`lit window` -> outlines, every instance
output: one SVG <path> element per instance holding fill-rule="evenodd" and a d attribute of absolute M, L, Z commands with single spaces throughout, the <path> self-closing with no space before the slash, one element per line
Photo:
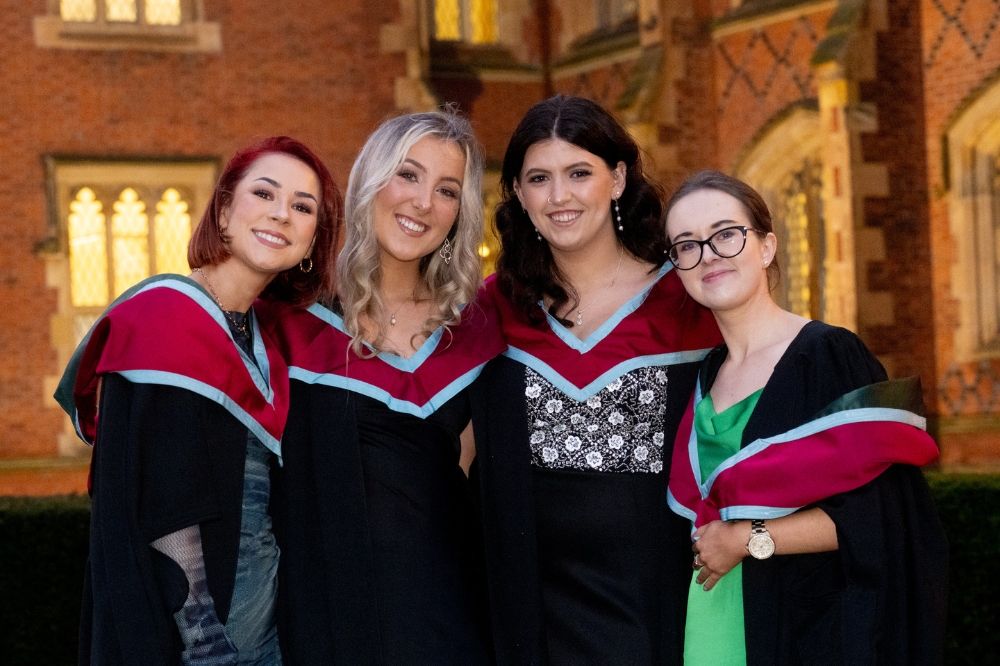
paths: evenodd
<path fill-rule="evenodd" d="M 59 315 L 65 318 L 77 343 L 108 304 L 138 282 L 152 275 L 167 273 L 188 274 L 187 249 L 193 229 L 192 216 L 202 214 L 215 183 L 217 165 L 215 161 L 163 162 L 51 161 L 47 163 L 58 213 L 53 232 L 64 234 L 57 245 L 67 248 L 67 253 L 52 255 L 54 274 L 65 276 L 66 297 L 59 300 L 70 309 L 61 309 Z"/>
<path fill-rule="evenodd" d="M 34 17 L 33 25 L 36 46 L 46 48 L 117 50 L 130 49 L 155 51 L 216 52 L 221 50 L 221 36 L 219 24 L 204 21 L 204 0 L 60 0 L 49 4 L 49 14 Z"/>
<path fill-rule="evenodd" d="M 96 20 L 96 0 L 61 0 L 60 5 L 60 13 L 62 20 L 69 21 L 90 22 Z"/>
<path fill-rule="evenodd" d="M 187 261 L 187 247 L 191 232 L 191 218 L 188 212 L 188 204 L 182 200 L 179 192 L 173 188 L 168 188 L 164 193 L 161 201 L 156 204 L 157 213 L 154 218 L 154 235 L 156 246 L 155 262 L 159 273 L 185 273 L 190 270 Z"/>
<path fill-rule="evenodd" d="M 90 188 L 82 187 L 71 204 L 68 219 L 69 251 L 71 282 L 71 298 L 74 306 L 105 306 L 108 302 L 107 247 L 105 220 L 101 202 L 96 201 L 94 192 Z"/>
<path fill-rule="evenodd" d="M 443 41 L 464 41 L 476 44 L 496 42 L 496 0 L 434 0 L 435 39 Z"/>
<path fill-rule="evenodd" d="M 150 275 L 148 217 L 145 213 L 146 204 L 138 200 L 138 195 L 134 189 L 126 188 L 113 206 L 115 213 L 112 217 L 112 252 L 114 267 L 114 294 L 116 298 L 129 288 Z"/>
<path fill-rule="evenodd" d="M 135 0 L 105 0 L 106 20 L 113 22 L 135 22 L 138 17 L 136 2 Z"/>

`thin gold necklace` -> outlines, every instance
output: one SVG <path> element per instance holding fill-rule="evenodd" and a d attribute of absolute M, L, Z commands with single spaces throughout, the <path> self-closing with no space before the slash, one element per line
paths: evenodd
<path fill-rule="evenodd" d="M 212 286 L 206 273 L 199 267 L 194 268 L 199 272 L 204 279 L 209 292 L 225 316 L 234 326 L 238 330 L 244 335 L 247 335 L 247 324 L 245 315 L 243 322 L 238 321 L 231 313 L 224 308 L 218 296 Z"/>
<path fill-rule="evenodd" d="M 613 278 L 609 285 L 607 285 L 587 307 L 578 310 L 578 314 L 576 323 L 578 327 L 583 325 L 583 313 L 593 307 L 615 283 L 620 272 L 624 250 L 624 246 L 622 246 L 620 250 L 619 262 Z"/>

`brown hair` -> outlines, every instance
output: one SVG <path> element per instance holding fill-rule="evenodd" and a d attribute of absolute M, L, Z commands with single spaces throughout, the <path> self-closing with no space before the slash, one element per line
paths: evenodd
<path fill-rule="evenodd" d="M 701 190 L 716 190 L 730 195 L 740 203 L 747 215 L 753 229 L 768 234 L 774 233 L 771 214 L 766 203 L 761 195 L 749 185 L 738 179 L 715 170 L 704 170 L 688 178 L 671 196 L 664 208 L 663 222 L 665 227 L 669 213 L 677 202 L 688 195 Z M 780 281 L 780 269 L 776 255 L 767 267 L 768 280 L 770 289 L 774 289 Z"/>
<path fill-rule="evenodd" d="M 266 154 L 281 153 L 297 159 L 313 170 L 320 183 L 320 201 L 318 207 L 315 240 L 310 257 L 314 266 L 307 274 L 296 266 L 282 272 L 270 283 L 261 295 L 263 299 L 287 302 L 296 305 L 307 305 L 317 300 L 321 294 L 335 292 L 335 258 L 336 244 L 343 222 L 343 202 L 340 192 L 323 162 L 305 144 L 286 136 L 268 138 L 237 151 L 222 172 L 203 216 L 191 238 L 188 249 L 188 263 L 193 268 L 221 263 L 231 256 L 219 224 L 223 213 L 231 203 L 236 185 L 240 182 L 257 159 Z"/>

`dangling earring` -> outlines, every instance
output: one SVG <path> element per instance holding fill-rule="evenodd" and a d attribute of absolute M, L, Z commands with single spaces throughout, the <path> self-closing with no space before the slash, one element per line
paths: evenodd
<path fill-rule="evenodd" d="M 313 262 L 311 258 L 307 256 L 302 259 L 299 264 L 299 269 L 304 273 L 308 273 L 312 271 L 313 267 Z M 307 260 L 308 262 L 308 268 L 304 265 Z"/>
<path fill-rule="evenodd" d="M 543 241 L 543 238 L 537 228 L 536 227 L 536 232 L 537 238 L 539 242 Z"/>
<path fill-rule="evenodd" d="M 619 232 L 623 232 L 624 228 L 622 222 L 619 206 L 618 199 L 614 199 L 615 213 L 617 218 L 618 228 L 617 226 Z"/>
<path fill-rule="evenodd" d="M 450 265 L 450 262 L 452 258 L 452 245 L 450 239 L 446 238 L 440 249 L 439 254 L 445 261 L 446 265 Z"/>

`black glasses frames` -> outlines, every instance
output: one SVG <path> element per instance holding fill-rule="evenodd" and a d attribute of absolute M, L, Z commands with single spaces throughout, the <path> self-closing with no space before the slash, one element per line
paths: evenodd
<path fill-rule="evenodd" d="M 696 267 L 702 260 L 704 248 L 707 244 L 717 256 L 724 258 L 731 258 L 740 254 L 745 249 L 747 232 L 752 230 L 762 237 L 767 236 L 766 232 L 746 226 L 739 225 L 721 229 L 704 240 L 685 239 L 672 244 L 668 251 L 668 257 L 675 267 L 681 270 L 690 270 Z"/>

